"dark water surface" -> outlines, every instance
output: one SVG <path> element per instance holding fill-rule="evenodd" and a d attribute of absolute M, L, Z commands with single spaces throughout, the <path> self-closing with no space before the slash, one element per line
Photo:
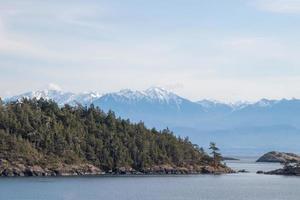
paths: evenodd
<path fill-rule="evenodd" d="M 223 175 L 199 175 L 177 176 L 139 176 L 117 177 L 53 177 L 5 178 L 0 178 L 0 199 L 3 200 L 157 200 L 235 200 L 295 200 L 300 199 L 300 177 L 290 177 L 267 175 L 258 175 L 254 173 L 258 170 L 268 170 L 278 168 L 279 164 L 271 164 L 263 163 L 259 164 L 255 163 L 250 159 L 244 159 L 240 161 L 233 161 L 226 163 L 231 167 L 237 169 L 246 169 L 251 173 Z"/>

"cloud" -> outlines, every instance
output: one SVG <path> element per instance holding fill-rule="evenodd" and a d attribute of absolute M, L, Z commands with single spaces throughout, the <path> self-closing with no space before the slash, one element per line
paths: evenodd
<path fill-rule="evenodd" d="M 184 84 L 179 82 L 173 82 L 175 83 L 170 83 L 165 85 L 164 88 L 168 89 L 169 90 L 176 90 L 184 88 Z"/>
<path fill-rule="evenodd" d="M 0 54 L 38 60 L 49 60 L 80 62 L 95 61 L 105 59 L 103 56 L 98 54 L 99 51 L 103 51 L 108 46 L 91 43 L 91 39 L 81 36 L 88 36 L 95 35 L 99 32 L 104 30 L 107 24 L 100 23 L 97 19 L 104 15 L 104 8 L 99 6 L 76 4 L 70 6 L 69 3 L 64 2 L 60 4 L 50 3 L 35 3 L 31 1 L 23 2 L 12 1 L 0 4 Z M 24 24 L 27 27 L 24 29 Z M 103 48 L 98 48 L 103 46 Z"/>
<path fill-rule="evenodd" d="M 32 1 L 31 3 L 11 0 L 6 2 L 6 6 L 0 5 L 0 77 L 2 81 L 0 85 L 0 92 L 5 93 L 8 87 L 12 91 L 16 92 L 22 89 L 27 90 L 31 87 L 39 87 L 50 82 L 54 82 L 63 85 L 64 89 L 73 91 L 96 90 L 107 92 L 124 88 L 143 89 L 153 85 L 159 85 L 196 99 L 200 97 L 221 99 L 229 97 L 245 99 L 258 96 L 263 97 L 275 90 L 269 83 L 263 91 L 261 85 L 256 85 L 258 79 L 282 76 L 287 77 L 299 76 L 299 58 L 300 50 L 298 28 L 294 26 L 287 29 L 289 34 L 282 37 L 279 33 L 283 25 L 281 21 L 277 22 L 270 32 L 255 28 L 257 21 L 249 21 L 249 25 L 244 23 L 244 17 L 240 16 L 243 30 L 232 28 L 232 20 L 225 17 L 217 20 L 223 23 L 221 27 L 212 20 L 201 16 L 207 12 L 197 12 L 202 14 L 192 19 L 188 18 L 191 24 L 182 25 L 177 19 L 182 14 L 174 13 L 174 18 L 168 17 L 169 23 L 176 26 L 176 31 L 172 31 L 172 26 L 161 28 L 167 20 L 160 24 L 161 16 L 147 18 L 145 26 L 141 26 L 141 20 L 138 14 L 129 12 L 131 5 L 123 4 L 122 13 L 118 12 L 118 6 L 114 5 L 90 4 L 79 3 L 71 6 L 68 2 L 50 3 Z M 300 13 L 300 1 L 284 0 L 252 0 L 259 9 L 270 12 L 285 13 Z M 296 87 L 291 84 L 286 88 L 291 88 L 297 94 Z M 141 7 L 140 12 L 148 12 L 147 8 Z M 209 27 L 203 26 L 203 22 L 211 25 Z M 283 78 L 279 84 L 288 82 Z M 14 80 L 21 80 L 21 84 Z M 278 32 L 273 30 L 278 27 Z M 251 90 L 248 95 L 247 89 Z"/>
<path fill-rule="evenodd" d="M 50 90 L 62 91 L 62 89 L 59 85 L 54 83 L 50 83 L 50 85 L 49 83 L 47 88 Z"/>
<path fill-rule="evenodd" d="M 269 61 L 269 65 L 276 65 L 276 61 L 284 61 L 291 66 L 292 63 L 299 65 L 300 63 L 298 57 L 300 52 L 299 45 L 295 42 L 294 38 L 285 38 L 273 37 L 270 36 L 266 37 L 235 37 L 230 39 L 224 40 L 222 44 L 223 48 L 227 50 L 224 55 L 235 55 L 239 57 L 239 60 L 242 64 L 246 59 L 248 61 L 254 58 L 256 61 L 260 61 L 264 60 Z"/>
<path fill-rule="evenodd" d="M 256 6 L 261 10 L 277 13 L 292 14 L 300 14 L 300 0 L 259 0 L 256 2 Z"/>

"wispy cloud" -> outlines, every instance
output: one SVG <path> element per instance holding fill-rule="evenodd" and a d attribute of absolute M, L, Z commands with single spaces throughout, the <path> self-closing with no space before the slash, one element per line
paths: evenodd
<path fill-rule="evenodd" d="M 56 82 L 60 84 L 67 90 L 79 91 L 86 90 L 100 90 L 104 92 L 124 88 L 143 89 L 151 85 L 159 85 L 196 99 L 200 96 L 206 98 L 224 98 L 230 96 L 243 99 L 261 97 L 274 90 L 272 84 L 279 75 L 283 77 L 279 84 L 286 84 L 290 90 L 289 94 L 300 94 L 295 88 L 300 88 L 298 78 L 296 87 L 292 82 L 291 78 L 300 76 L 300 62 L 299 58 L 300 50 L 299 34 L 300 28 L 295 25 L 296 15 L 284 17 L 271 14 L 264 12 L 289 13 L 300 13 L 300 0 L 246 0 L 253 2 L 263 13 L 255 9 L 249 9 L 249 5 L 242 1 L 220 1 L 218 5 L 210 1 L 201 1 L 187 0 L 186 2 L 167 0 L 162 2 L 169 8 L 162 7 L 158 9 L 159 0 L 154 0 L 148 3 L 139 3 L 135 0 L 121 1 L 76 1 L 71 4 L 65 0 L 41 1 L 29 0 L 25 1 L 13 0 L 0 0 L 0 80 L 0 96 L 8 90 L 16 92 L 22 89 L 27 90 L 31 87 L 39 87 L 45 83 Z M 259 83 L 263 86 L 265 78 L 273 78 L 269 85 L 259 91 Z M 183 9 L 182 5 L 194 5 L 195 9 Z M 257 19 L 263 14 L 264 20 Z M 248 89 L 254 92 L 245 94 Z M 231 15 L 235 13 L 238 17 Z"/>
<path fill-rule="evenodd" d="M 95 20 L 105 12 L 94 6 L 78 5 L 59 4 L 59 6 L 53 6 L 57 4 L 37 3 L 39 4 L 32 6 L 30 2 L 17 2 L 19 3 L 13 2 L 7 2 L 0 5 L 0 55 L 2 54 L 16 56 L 33 59 L 46 60 L 85 62 L 106 59 L 99 52 L 97 44 L 90 45 L 83 37 L 79 40 L 75 36 L 73 39 L 72 30 L 75 34 L 79 30 L 95 32 L 95 30 L 100 31 L 104 29 L 104 27 L 100 22 L 96 23 Z M 26 24 L 28 28 L 24 29 L 24 24 Z M 104 48 L 108 46 L 102 45 L 100 46 Z"/>
<path fill-rule="evenodd" d="M 271 12 L 279 13 L 294 14 L 300 14 L 300 0 L 258 0 L 256 3 L 256 5 L 259 9 Z"/>
<path fill-rule="evenodd" d="M 240 59 L 238 59 L 242 62 L 248 58 L 263 60 L 269 59 L 272 60 L 277 60 L 282 59 L 288 61 L 297 61 L 298 59 L 299 48 L 295 45 L 293 45 L 293 41 L 289 41 L 288 39 L 284 39 L 275 37 L 236 37 L 222 41 L 222 47 L 227 50 L 225 55 L 238 55 Z"/>

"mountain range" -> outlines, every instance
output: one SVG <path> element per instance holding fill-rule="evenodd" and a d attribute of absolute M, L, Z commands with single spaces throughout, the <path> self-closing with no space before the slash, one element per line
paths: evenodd
<path fill-rule="evenodd" d="M 261 99 L 260 101 L 252 103 L 224 103 L 212 100 L 191 101 L 165 89 L 157 87 L 152 87 L 143 91 L 136 91 L 127 89 L 116 92 L 104 94 L 100 94 L 95 92 L 77 94 L 70 92 L 65 92 L 60 90 L 48 89 L 29 92 L 15 96 L 4 98 L 4 102 L 21 100 L 23 98 L 37 98 L 52 99 L 60 105 L 68 104 L 73 105 L 80 104 L 86 106 L 93 104 L 105 111 L 112 110 L 119 116 L 123 118 L 128 118 L 134 122 L 143 121 L 149 128 L 154 127 L 160 129 L 168 127 L 176 134 L 184 137 L 188 136 L 193 142 L 205 147 L 211 141 L 216 142 L 223 150 L 227 155 L 256 155 L 269 150 L 288 151 L 300 152 L 300 147 L 297 142 L 300 141 L 300 99 L 287 99 L 275 100 Z"/>

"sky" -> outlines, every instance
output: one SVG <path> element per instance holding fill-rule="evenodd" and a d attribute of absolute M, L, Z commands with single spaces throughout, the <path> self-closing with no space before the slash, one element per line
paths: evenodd
<path fill-rule="evenodd" d="M 74 92 L 95 91 L 102 93 L 116 91 L 126 88 L 142 90 L 152 86 L 160 86 L 192 100 L 213 99 L 224 101 L 253 101 L 263 98 L 275 99 L 286 98 L 300 98 L 300 0 L 153 0 L 149 1 L 135 0 L 42 0 L 0 0 L 0 96 L 4 97 L 42 88 L 50 83 L 65 90 Z"/>

